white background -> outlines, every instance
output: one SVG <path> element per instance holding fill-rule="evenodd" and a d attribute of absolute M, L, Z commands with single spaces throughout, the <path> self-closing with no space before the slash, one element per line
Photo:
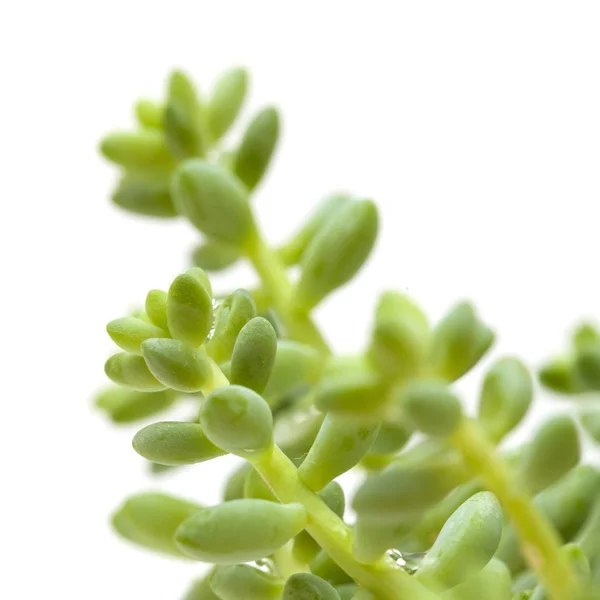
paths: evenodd
<path fill-rule="evenodd" d="M 367 271 L 319 309 L 317 317 L 337 350 L 349 352 L 363 347 L 377 292 L 388 287 L 409 290 L 436 320 L 457 298 L 473 298 L 484 318 L 500 332 L 494 353 L 518 352 L 532 367 L 564 343 L 568 328 L 581 316 L 599 316 L 600 12 L 599 2 L 398 2 L 132 1 L 74 2 L 3 2 L 0 11 L 0 181 L 2 265 L 1 419 L 2 475 L 0 550 L 3 555 L 0 598 L 177 599 L 200 567 L 146 555 L 118 542 L 107 526 L 108 515 L 126 495 L 153 485 L 208 502 L 217 501 L 225 460 L 152 484 L 130 446 L 132 430 L 115 431 L 90 406 L 94 390 L 104 383 L 103 364 L 111 349 L 103 325 L 141 301 L 149 288 L 164 287 L 185 264 L 195 233 L 183 222 L 168 224 L 130 217 L 112 208 L 107 199 L 116 172 L 96 154 L 101 134 L 133 125 L 129 107 L 138 96 L 160 97 L 168 69 L 179 65 L 207 88 L 222 69 L 240 64 L 250 67 L 253 79 L 249 110 L 274 102 L 283 112 L 284 136 L 274 166 L 256 201 L 262 225 L 273 241 L 282 240 L 325 193 L 342 188 L 377 199 L 383 216 L 381 238 Z M 242 269 L 220 285 L 251 283 L 250 270 Z M 472 396 L 478 385 L 480 370 L 461 385 Z M 566 406 L 553 398 L 547 407 Z"/>

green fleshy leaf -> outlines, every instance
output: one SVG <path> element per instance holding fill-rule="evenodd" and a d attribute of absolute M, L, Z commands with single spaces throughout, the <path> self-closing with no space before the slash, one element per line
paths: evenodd
<path fill-rule="evenodd" d="M 363 423 L 357 420 L 329 414 L 325 419 L 313 445 L 298 470 L 298 476 L 307 486 L 316 491 L 320 491 L 335 478 L 354 467 L 368 451 L 376 438 L 379 430 L 380 423 Z"/>
<path fill-rule="evenodd" d="M 160 218 L 172 218 L 178 216 L 171 197 L 170 188 L 170 182 L 171 174 L 169 170 L 158 170 L 154 168 L 150 168 L 143 170 L 128 171 L 120 180 L 112 196 L 113 203 L 123 210 L 141 215 Z"/>
<path fill-rule="evenodd" d="M 163 124 L 166 143 L 173 155 L 180 159 L 198 156 L 203 156 L 206 149 L 207 141 L 203 139 L 202 108 L 197 91 L 191 80 L 183 73 L 179 71 L 174 71 L 169 78 L 167 100 L 163 115 Z"/>
<path fill-rule="evenodd" d="M 139 391 L 146 392 L 154 392 L 162 390 L 167 386 L 157 380 L 148 368 L 143 357 L 124 352 L 120 352 L 110 357 L 105 364 L 105 374 L 114 382 Z"/>
<path fill-rule="evenodd" d="M 451 516 L 442 529 L 436 541 L 420 564 L 416 577 L 421 581 L 441 590 L 450 588 L 467 580 L 481 571 L 493 557 L 501 538 L 503 522 L 503 515 L 501 507 L 495 496 L 489 492 L 480 492 L 470 498 Z"/>
<path fill-rule="evenodd" d="M 302 504 L 280 504 L 258 499 L 245 499 L 227 502 L 221 505 L 200 510 L 182 523 L 175 533 L 175 542 L 184 553 L 197 560 L 219 564 L 232 564 L 256 560 L 266 557 L 285 544 L 305 527 L 307 522 L 307 511 Z"/>
<path fill-rule="evenodd" d="M 154 392 L 142 392 L 120 387 L 112 387 L 98 394 L 96 401 L 96 406 L 107 414 L 114 423 L 133 423 L 165 410 L 173 404 L 177 397 L 171 390 L 165 390 Z"/>
<path fill-rule="evenodd" d="M 141 319 L 133 317 L 123 317 L 109 322 L 107 326 L 107 331 L 112 340 L 122 349 L 133 354 L 141 354 L 141 343 L 148 339 L 155 338 L 168 337 L 168 333 L 156 326 Z"/>
<path fill-rule="evenodd" d="M 249 389 L 238 385 L 232 385 L 227 387 L 219 388 L 211 392 L 204 401 L 200 413 L 200 422 L 208 438 L 217 446 L 227 451 L 242 457 L 251 457 L 264 453 L 273 447 L 273 420 L 270 408 L 261 396 Z"/>
<path fill-rule="evenodd" d="M 241 247 L 251 241 L 255 228 L 252 215 L 248 203 L 247 192 L 242 185 L 233 175 L 222 168 L 200 159 L 188 159 L 178 166 L 173 176 L 171 190 L 175 206 L 180 213 L 187 217 L 196 228 L 210 238 Z"/>
<path fill-rule="evenodd" d="M 209 360 L 203 352 L 181 341 L 164 338 L 157 338 L 144 341 L 142 345 L 142 352 L 143 358 L 153 376 L 166 387 L 188 393 L 201 391 L 212 381 L 213 373 Z"/>
<path fill-rule="evenodd" d="M 462 408 L 460 402 L 456 396 L 450 392 L 445 383 L 437 380 L 424 380 L 416 381 L 408 385 L 402 392 L 400 399 L 400 405 L 407 419 L 418 429 L 429 435 L 443 437 L 452 434 L 458 427 L 462 419 Z"/>
<path fill-rule="evenodd" d="M 579 462 L 581 451 L 577 428 L 573 420 L 567 416 L 557 416 L 546 421 L 537 431 L 521 463 L 521 480 L 526 487 L 534 493 L 547 487 L 558 480 Z"/>
<path fill-rule="evenodd" d="M 240 68 L 236 68 L 228 71 L 221 76 L 217 82 L 207 108 L 207 121 L 209 130 L 212 137 L 213 141 L 217 141 L 228 131 L 235 121 L 243 105 L 246 96 L 248 85 L 248 76 L 246 71 Z"/>
<path fill-rule="evenodd" d="M 231 266 L 239 260 L 241 256 L 239 248 L 235 246 L 215 240 L 208 240 L 195 248 L 192 254 L 192 262 L 195 266 L 211 272 L 218 272 L 226 269 Z"/>
<path fill-rule="evenodd" d="M 195 267 L 176 277 L 169 288 L 167 304 L 167 318 L 169 330 L 174 338 L 184 341 L 194 346 L 198 346 L 203 343 L 210 331 L 213 323 L 213 312 L 211 291 L 206 284 L 206 274 L 200 269 Z"/>
<path fill-rule="evenodd" d="M 136 433 L 132 443 L 134 450 L 144 458 L 158 464 L 173 466 L 191 464 L 203 462 L 226 454 L 209 441 L 199 424 L 188 422 L 158 422 L 147 426 Z"/>
<path fill-rule="evenodd" d="M 164 167 L 170 167 L 174 162 L 165 143 L 162 132 L 152 129 L 143 129 L 135 132 L 116 132 L 108 135 L 101 141 L 100 152 L 109 160 L 128 169 Z"/>
<path fill-rule="evenodd" d="M 429 324 L 427 318 L 418 306 L 408 297 L 398 292 L 386 292 L 380 298 L 377 306 L 371 343 L 368 352 L 372 367 L 390 379 L 406 379 L 417 375 L 424 364 L 429 342 Z"/>
<path fill-rule="evenodd" d="M 260 394 L 265 390 L 273 369 L 276 357 L 277 347 L 277 337 L 272 325 L 265 319 L 261 317 L 255 317 L 245 324 L 237 337 L 232 354 L 229 378 L 232 384 L 244 385 Z"/>
<path fill-rule="evenodd" d="M 199 505 L 164 494 L 154 493 L 142 493 L 130 497 L 117 511 L 112 518 L 113 527 L 122 537 L 142 547 L 181 558 L 187 557 L 179 549 L 173 539 L 175 532 L 182 522 L 202 509 Z"/>
<path fill-rule="evenodd" d="M 296 573 L 289 577 L 283 590 L 281 600 L 340 600 L 340 596 L 333 586 L 325 580 L 315 575 L 308 573 Z"/>
<path fill-rule="evenodd" d="M 233 171 L 249 190 L 253 190 L 262 179 L 269 165 L 279 137 L 280 121 L 276 108 L 268 107 L 261 111 L 253 118 L 246 131 L 239 147 L 236 151 L 233 161 Z"/>
<path fill-rule="evenodd" d="M 506 357 L 495 362 L 486 375 L 480 395 L 478 420 L 494 441 L 498 442 L 521 422 L 528 410 L 533 399 L 533 382 L 530 373 L 521 361 L 513 357 Z"/>
<path fill-rule="evenodd" d="M 326 225 L 322 227 L 307 248 L 302 261 L 300 278 L 296 288 L 295 300 L 298 306 L 305 310 L 309 310 L 315 306 L 329 294 L 352 279 L 368 259 L 376 240 L 378 228 L 378 214 L 374 203 L 369 200 L 357 200 L 336 212 Z"/>

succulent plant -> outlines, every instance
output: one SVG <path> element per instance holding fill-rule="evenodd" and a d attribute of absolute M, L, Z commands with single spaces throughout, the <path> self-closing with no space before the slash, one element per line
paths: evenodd
<path fill-rule="evenodd" d="M 175 276 L 168 290 L 151 289 L 141 312 L 110 321 L 106 331 L 120 349 L 106 361 L 105 372 L 115 385 L 97 394 L 97 407 L 115 423 L 131 423 L 170 411 L 177 404 L 194 404 L 193 417 L 187 421 L 161 420 L 143 427 L 133 436 L 133 448 L 159 472 L 235 454 L 245 462 L 230 475 L 218 506 L 146 491 L 132 495 L 113 515 L 113 528 L 127 540 L 146 549 L 215 565 L 191 585 L 185 600 L 508 600 L 520 598 L 568 600 L 598 599 L 600 575 L 600 471 L 582 463 L 580 427 L 568 414 L 542 421 L 525 442 L 507 452 L 499 444 L 521 424 L 533 402 L 535 385 L 530 369 L 516 356 L 499 357 L 484 373 L 476 415 L 470 415 L 454 385 L 490 351 L 495 335 L 469 301 L 456 304 L 436 323 L 431 323 L 415 299 L 400 291 L 384 291 L 378 301 L 368 342 L 356 356 L 335 356 L 311 313 L 325 298 L 336 295 L 366 264 L 376 241 L 380 219 L 373 200 L 339 193 L 326 197 L 292 237 L 276 249 L 264 238 L 251 201 L 266 175 L 280 135 L 280 117 L 276 108 L 265 107 L 252 118 L 237 143 L 229 141 L 249 89 L 247 72 L 238 68 L 225 72 L 208 96 L 201 96 L 191 79 L 179 70 L 170 75 L 165 100 L 136 103 L 137 131 L 107 134 L 99 148 L 121 171 L 112 199 L 119 208 L 151 219 L 186 219 L 200 236 L 190 267 Z M 600 391 L 600 333 L 588 323 L 575 331 L 569 352 L 549 362 L 538 371 L 542 385 L 581 404 L 577 419 L 594 442 L 600 442 L 600 404 L 593 405 L 593 393 Z M 212 286 L 222 272 L 241 260 L 251 263 L 258 277 L 255 287 L 216 295 Z M 361 478 L 351 503 L 354 519 L 345 510 L 344 491 L 336 479 L 351 470 Z"/>

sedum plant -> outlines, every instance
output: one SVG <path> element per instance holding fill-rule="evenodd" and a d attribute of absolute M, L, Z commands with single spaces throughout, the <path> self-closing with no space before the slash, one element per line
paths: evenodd
<path fill-rule="evenodd" d="M 581 458 L 580 428 L 571 416 L 556 416 L 539 423 L 523 444 L 507 449 L 503 443 L 523 421 L 534 399 L 532 372 L 516 356 L 499 357 L 482 377 L 477 414 L 467 414 L 453 384 L 471 370 L 492 347 L 495 334 L 468 301 L 452 306 L 441 320 L 432 324 L 415 300 L 400 291 L 386 291 L 377 302 L 368 343 L 357 355 L 334 356 L 311 311 L 351 280 L 367 262 L 378 233 L 378 212 L 372 200 L 347 194 L 331 194 L 280 248 L 271 246 L 262 233 L 251 202 L 268 170 L 279 136 L 279 113 L 271 106 L 256 112 L 239 137 L 228 135 L 244 104 L 248 85 L 246 71 L 235 69 L 223 74 L 209 94 L 201 96 L 191 80 L 179 70 L 170 75 L 165 98 L 159 102 L 143 100 L 135 104 L 136 130 L 106 135 L 100 152 L 119 169 L 120 177 L 111 200 L 124 211 L 159 219 L 186 219 L 200 234 L 188 267 L 174 277 L 168 289 L 148 291 L 142 311 L 110 321 L 106 331 L 120 349 L 106 361 L 105 373 L 114 384 L 97 395 L 97 407 L 116 424 L 157 419 L 134 433 L 133 447 L 155 474 L 234 454 L 241 464 L 227 479 L 220 505 L 204 506 L 201 498 L 187 499 L 143 491 L 130 496 L 114 514 L 112 524 L 121 537 L 147 550 L 211 565 L 190 587 L 184 600 L 514 600 L 519 599 L 592 600 L 600 591 L 600 472 Z M 542 384 L 577 399 L 583 392 L 600 391 L 600 334 L 588 325 L 575 332 L 572 352 L 541 369 Z M 216 295 L 212 281 L 238 261 L 248 261 L 257 273 L 256 285 Z M 588 404 L 579 422 L 600 443 L 600 412 Z M 360 482 L 348 504 L 337 477 L 355 471 Z M 189 421 L 169 420 L 169 413 L 178 403 L 191 405 Z M 202 480 L 202 466 L 188 474 Z"/>

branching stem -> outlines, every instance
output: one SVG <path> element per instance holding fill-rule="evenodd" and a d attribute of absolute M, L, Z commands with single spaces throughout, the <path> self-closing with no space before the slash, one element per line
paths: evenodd
<path fill-rule="evenodd" d="M 522 541 L 524 555 L 531 568 L 536 571 L 554 600 L 572 600 L 577 597 L 578 583 L 565 554 L 560 551 L 561 541 L 556 531 L 534 506 L 528 493 L 522 489 L 504 462 L 497 453 L 495 448 L 482 433 L 478 425 L 470 420 L 465 419 L 451 440 L 473 470 L 485 483 L 488 489 L 496 495 L 510 518 Z"/>
<path fill-rule="evenodd" d="M 330 355 L 331 351 L 326 341 L 308 313 L 301 312 L 294 308 L 293 296 L 293 287 L 289 279 L 283 264 L 275 251 L 267 245 L 261 232 L 257 230 L 254 238 L 247 248 L 247 255 L 256 270 L 271 298 L 274 306 L 292 338 L 298 341 L 312 345 L 326 355 Z"/>
<path fill-rule="evenodd" d="M 285 503 L 298 502 L 305 506 L 309 515 L 309 523 L 306 529 L 317 542 L 344 571 L 349 575 L 363 588 L 373 593 L 378 600 L 439 600 L 438 595 L 429 590 L 390 560 L 383 559 L 371 564 L 363 564 L 357 561 L 352 552 L 353 538 L 352 530 L 313 492 L 300 481 L 295 466 L 276 445 L 272 452 L 265 455 L 253 463 L 255 467 L 280 501 Z"/>

